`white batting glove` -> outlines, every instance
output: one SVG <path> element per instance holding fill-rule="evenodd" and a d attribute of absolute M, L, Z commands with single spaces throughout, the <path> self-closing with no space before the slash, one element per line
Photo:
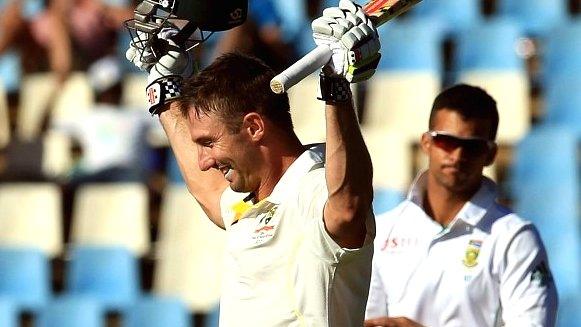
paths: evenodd
<path fill-rule="evenodd" d="M 146 94 L 149 105 L 149 112 L 153 114 L 159 114 L 167 103 L 177 100 L 181 95 L 181 86 L 184 78 L 190 77 L 194 72 L 195 65 L 193 60 L 189 53 L 176 44 L 171 38 L 177 34 L 178 30 L 170 28 L 164 28 L 159 32 L 157 36 L 161 45 L 159 49 L 153 50 L 151 47 L 143 47 L 148 36 L 146 33 L 138 32 L 136 37 L 132 40 L 126 53 L 126 58 L 141 70 L 148 72 L 148 85 L 146 89 Z M 159 52 L 154 54 L 155 50 Z M 156 58 L 160 58 L 156 62 Z"/>
<path fill-rule="evenodd" d="M 327 45 L 333 52 L 332 58 L 322 70 L 327 76 L 337 76 L 342 77 L 353 83 L 368 79 L 373 75 L 381 57 L 379 53 L 380 45 L 378 34 L 370 19 L 366 17 L 361 7 L 349 0 L 341 0 L 338 7 L 327 8 L 323 11 L 323 15 L 312 22 L 313 37 L 316 45 Z"/>

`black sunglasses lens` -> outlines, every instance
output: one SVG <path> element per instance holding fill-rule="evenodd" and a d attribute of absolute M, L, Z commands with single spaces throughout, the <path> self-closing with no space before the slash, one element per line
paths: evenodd
<path fill-rule="evenodd" d="M 447 135 L 441 134 L 437 134 L 432 136 L 433 143 L 439 148 L 440 148 L 448 152 L 452 151 L 461 146 L 461 140 L 455 137 Z"/>
<path fill-rule="evenodd" d="M 450 135 L 440 134 L 436 134 L 432 136 L 433 143 L 438 147 L 448 152 L 452 151 L 461 146 L 465 152 L 470 155 L 476 155 L 485 153 L 488 148 L 487 141 L 483 140 L 468 139 L 461 139 Z"/>

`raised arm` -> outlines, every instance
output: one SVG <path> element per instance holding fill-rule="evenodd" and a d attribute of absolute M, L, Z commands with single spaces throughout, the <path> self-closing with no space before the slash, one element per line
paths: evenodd
<path fill-rule="evenodd" d="M 379 42 L 375 29 L 360 7 L 348 0 L 342 0 L 338 7 L 329 8 L 324 11 L 323 16 L 313 21 L 313 35 L 317 45 L 326 44 L 334 51 L 333 57 L 324 68 L 321 77 L 321 96 L 326 102 L 326 178 L 329 195 L 324 211 L 324 219 L 327 230 L 333 238 L 341 247 L 356 248 L 363 246 L 367 232 L 366 223 L 371 212 L 371 204 L 373 197 L 371 159 L 361 133 L 351 97 L 349 82 L 358 82 L 369 78 L 374 72 L 379 60 Z"/>
<path fill-rule="evenodd" d="M 326 137 L 327 141 L 326 150 L 326 176 L 329 198 L 324 210 L 324 218 L 326 227 L 329 233 L 340 246 L 348 248 L 357 248 L 362 245 L 367 231 L 365 222 L 371 211 L 371 202 L 373 197 L 372 182 L 372 166 L 370 156 L 363 140 L 358 124 L 356 115 L 351 102 L 340 104 L 328 103 L 326 105 Z"/>
<path fill-rule="evenodd" d="M 212 221 L 219 227 L 224 228 L 224 224 L 221 216 L 220 205 L 220 196 L 227 186 L 227 182 L 221 174 L 216 170 L 201 171 L 198 164 L 198 158 L 196 146 L 191 139 L 185 118 L 182 117 L 177 103 L 173 103 L 169 109 L 160 114 L 160 121 L 168 138 L 170 145 L 178 163 L 179 168 L 189 191 L 199 203 L 204 211 Z"/>
<path fill-rule="evenodd" d="M 167 44 L 165 48 L 167 52 L 156 61 L 150 60 L 153 56 L 151 50 L 143 47 L 149 35 L 142 33 L 134 38 L 126 54 L 128 60 L 132 61 L 137 67 L 148 72 L 148 82 L 147 93 L 150 106 L 149 110 L 152 115 L 158 115 L 189 191 L 194 196 L 210 219 L 219 227 L 224 228 L 224 224 L 221 216 L 220 205 L 220 196 L 228 185 L 224 177 L 212 170 L 202 171 L 199 166 L 198 161 L 197 146 L 191 139 L 186 118 L 181 114 L 179 100 L 176 90 L 176 84 L 183 83 L 184 79 L 192 75 L 194 65 L 192 57 L 182 48 L 170 39 L 176 32 L 167 30 L 157 35 L 162 40 L 167 39 Z"/>

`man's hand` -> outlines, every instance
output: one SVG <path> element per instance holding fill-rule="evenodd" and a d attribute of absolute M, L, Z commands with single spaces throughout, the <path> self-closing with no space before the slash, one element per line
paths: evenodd
<path fill-rule="evenodd" d="M 340 76 L 353 83 L 368 79 L 373 75 L 380 59 L 380 45 L 377 32 L 370 19 L 366 17 L 361 7 L 349 0 L 341 0 L 338 7 L 333 7 L 325 9 L 322 16 L 316 19 L 312 23 L 313 37 L 316 44 L 329 46 L 333 52 L 332 60 L 322 69 L 327 76 Z"/>
<path fill-rule="evenodd" d="M 364 323 L 364 327 L 423 327 L 423 326 L 405 317 L 379 317 L 377 318 L 367 319 Z"/>
<path fill-rule="evenodd" d="M 193 74 L 195 70 L 195 66 L 192 58 L 188 52 L 174 42 L 171 38 L 177 34 L 177 29 L 168 28 L 164 28 L 156 35 L 155 48 L 152 48 L 149 41 L 152 36 L 146 33 L 138 32 L 136 37 L 131 42 L 129 48 L 126 53 L 126 58 L 141 70 L 148 72 L 148 86 L 146 90 L 146 94 L 150 106 L 149 111 L 153 114 L 159 114 L 169 102 L 176 100 L 181 96 L 181 85 L 184 78 L 187 78 Z"/>

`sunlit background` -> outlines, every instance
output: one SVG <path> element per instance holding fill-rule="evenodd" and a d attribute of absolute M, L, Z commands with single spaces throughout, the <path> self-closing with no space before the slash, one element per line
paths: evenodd
<path fill-rule="evenodd" d="M 159 122 L 147 113 L 144 92 L 147 76 L 124 60 L 130 36 L 121 24 L 133 16 L 134 0 L 0 0 L 0 327 L 29 326 L 107 326 L 217 326 L 220 275 L 223 232 L 209 223 L 188 193 Z M 431 101 L 444 88 L 460 81 L 483 87 L 497 100 L 501 120 L 498 139 L 500 150 L 495 164 L 484 172 L 500 184 L 501 200 L 538 227 L 547 248 L 549 259 L 560 297 L 559 326 L 581 326 L 581 254 L 579 144 L 581 128 L 581 0 L 425 0 L 408 13 L 379 28 L 383 56 L 374 79 L 353 88 L 363 132 L 374 162 L 375 213 L 385 212 L 402 199 L 415 174 L 426 166 L 418 147 L 419 136 L 426 130 Z M 337 1 L 249 0 L 249 19 L 242 27 L 212 35 L 209 41 L 194 49 L 201 68 L 221 53 L 236 50 L 255 54 L 280 71 L 313 48 L 309 22 Z M 316 100 L 318 78 L 313 74 L 289 91 L 295 128 L 304 143 L 325 141 L 322 104 Z"/>

